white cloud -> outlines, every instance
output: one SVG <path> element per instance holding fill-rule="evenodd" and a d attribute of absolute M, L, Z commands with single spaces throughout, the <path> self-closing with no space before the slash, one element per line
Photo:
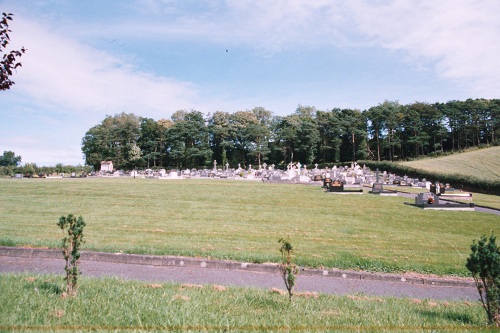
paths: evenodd
<path fill-rule="evenodd" d="M 351 1 L 353 17 L 359 30 L 364 34 L 373 38 L 373 43 L 382 47 L 407 53 L 409 61 L 418 66 L 424 63 L 443 77 L 454 81 L 469 91 L 475 97 L 497 98 L 500 90 L 500 21 L 497 14 L 500 10 L 500 3 L 494 0 L 486 1 L 463 0 L 417 1 L 408 0 L 388 1 L 376 4 L 366 0 Z"/>
<path fill-rule="evenodd" d="M 470 93 L 472 97 L 496 98 L 500 90 L 500 21 L 498 17 L 500 2 L 493 0 L 478 1 L 474 0 L 383 0 L 379 1 L 365 0 L 340 1 L 330 0 L 259 0 L 227 0 L 211 2 L 204 12 L 182 12 L 178 3 L 170 1 L 153 1 L 155 11 L 179 9 L 174 19 L 141 25 L 138 33 L 155 38 L 204 38 L 220 43 L 245 44 L 266 55 L 289 49 L 328 47 L 365 47 L 368 53 L 371 46 L 402 52 L 411 66 L 418 70 L 423 68 L 457 84 Z M 135 33 L 125 28 L 126 34 Z"/>
<path fill-rule="evenodd" d="M 68 112 L 84 114 L 95 113 L 100 115 L 117 113 L 122 111 L 161 116 L 166 116 L 164 111 L 173 105 L 179 108 L 189 108 L 193 106 L 197 97 L 196 87 L 186 82 L 180 82 L 140 71 L 125 60 L 83 44 L 54 30 L 18 16 L 16 20 L 16 39 L 29 49 L 22 59 L 23 67 L 16 76 L 16 88 L 39 103 L 57 105 L 62 113 L 65 108 Z"/>

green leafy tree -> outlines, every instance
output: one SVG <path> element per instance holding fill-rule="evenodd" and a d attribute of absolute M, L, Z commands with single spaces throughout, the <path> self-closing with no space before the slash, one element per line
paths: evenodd
<path fill-rule="evenodd" d="M 317 158 L 317 149 L 320 139 L 320 135 L 316 119 L 317 111 L 315 107 L 299 105 L 295 113 L 299 118 L 300 122 L 297 134 L 296 143 L 297 159 L 303 163 L 312 164 Z"/>
<path fill-rule="evenodd" d="M 208 125 L 208 129 L 210 133 L 210 143 L 213 154 L 214 159 L 219 160 L 223 166 L 227 163 L 234 163 L 235 161 L 231 159 L 231 153 L 234 148 L 234 144 L 231 139 L 231 118 L 229 113 L 221 111 L 216 111 L 213 115 L 209 116 Z"/>
<path fill-rule="evenodd" d="M 280 238 L 279 242 L 281 245 L 280 250 L 282 258 L 281 264 L 279 266 L 282 278 L 283 278 L 289 297 L 290 303 L 292 300 L 294 285 L 295 287 L 296 276 L 299 272 L 298 267 L 293 263 L 292 258 L 292 253 L 294 250 L 294 248 L 288 239 Z"/>
<path fill-rule="evenodd" d="M 238 161 L 244 164 L 250 164 L 254 163 L 253 157 L 256 156 L 252 153 L 256 150 L 255 139 L 255 130 L 259 125 L 259 121 L 256 115 L 251 111 L 247 110 L 245 111 L 238 111 L 230 116 L 231 132 L 231 141 L 233 142 L 234 150 L 234 156 L 235 162 Z"/>
<path fill-rule="evenodd" d="M 360 110 L 354 109 L 342 109 L 339 113 L 339 118 L 342 129 L 341 161 L 350 161 L 354 162 L 358 159 L 366 159 L 368 155 L 366 137 L 367 139 L 367 127 L 366 118 Z"/>
<path fill-rule="evenodd" d="M 202 113 L 194 110 L 189 112 L 182 110 L 175 113 L 172 115 L 173 125 L 168 132 L 168 146 L 167 150 L 170 158 L 179 168 L 185 167 L 189 168 L 209 165 L 212 154 L 209 143 L 209 132 Z"/>
<path fill-rule="evenodd" d="M 0 166 L 18 166 L 21 162 L 21 156 L 15 156 L 15 153 L 11 151 L 4 151 L 3 155 L 1 156 L 0 157 Z"/>
<path fill-rule="evenodd" d="M 66 263 L 65 266 L 66 278 L 65 276 L 66 284 L 66 293 L 70 296 L 76 295 L 78 287 L 77 283 L 79 275 L 82 273 L 79 268 L 80 250 L 81 246 L 83 243 L 83 230 L 86 224 L 84 220 L 81 216 L 77 218 L 72 214 L 70 214 L 66 217 L 62 216 L 57 224 L 66 234 L 62 240 L 62 249 L 64 258 Z"/>
<path fill-rule="evenodd" d="M 155 167 L 157 166 L 157 162 L 160 158 L 161 153 L 160 152 L 161 149 L 160 144 L 160 130 L 159 123 L 154 120 L 150 118 L 141 118 L 140 131 L 140 136 L 136 145 L 139 146 L 142 158 L 135 161 L 136 166 L 147 166 L 148 169 L 150 166 Z"/>
<path fill-rule="evenodd" d="M 318 158 L 320 162 L 325 163 L 332 162 L 340 162 L 340 147 L 342 140 L 342 129 L 338 115 L 341 109 L 334 109 L 330 111 L 318 111 L 316 115 L 316 121 L 318 125 L 319 137 L 319 148 L 318 150 L 319 154 Z"/>
<path fill-rule="evenodd" d="M 23 65 L 17 60 L 25 53 L 26 49 L 23 47 L 19 50 L 12 50 L 9 52 L 6 51 L 7 47 L 10 42 L 10 38 L 9 34 L 12 30 L 9 30 L 9 21 L 13 21 L 12 20 L 13 13 L 2 13 L 2 18 L 0 21 L 0 54 L 3 54 L 2 58 L 0 61 L 0 90 L 7 90 L 11 88 L 11 86 L 15 84 L 10 78 L 13 74 L 13 71 L 18 67 Z"/>
<path fill-rule="evenodd" d="M 82 149 L 87 165 L 92 165 L 97 171 L 102 160 L 111 160 L 117 169 L 133 167 L 135 163 L 130 158 L 131 150 L 136 147 L 141 134 L 140 118 L 133 114 L 122 113 L 112 116 L 107 116 L 100 124 L 93 127 L 87 132 L 82 140 Z"/>
<path fill-rule="evenodd" d="M 269 111 L 262 107 L 257 107 L 251 110 L 256 117 L 258 122 L 251 125 L 249 129 L 251 133 L 251 139 L 253 144 L 253 148 L 250 152 L 250 156 L 252 156 L 255 162 L 260 166 L 263 161 L 268 161 L 268 157 L 270 153 L 269 141 L 271 140 L 271 130 L 273 122 L 273 115 L 271 111 Z"/>
<path fill-rule="evenodd" d="M 483 307 L 486 311 L 489 323 L 494 325 L 500 328 L 500 250 L 496 243 L 496 238 L 493 234 L 488 238 L 483 235 L 477 243 L 474 241 L 471 247 L 472 252 L 466 262 L 466 266 L 472 274 L 478 290 Z"/>

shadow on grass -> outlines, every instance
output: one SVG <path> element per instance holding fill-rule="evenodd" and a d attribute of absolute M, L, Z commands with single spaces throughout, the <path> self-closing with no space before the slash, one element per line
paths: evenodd
<path fill-rule="evenodd" d="M 38 292 L 42 291 L 44 292 L 51 293 L 57 295 L 61 295 L 63 292 L 63 288 L 62 290 L 61 286 L 54 282 L 49 281 L 51 280 L 45 281 L 40 281 L 39 278 L 30 276 L 32 277 L 26 277 L 25 279 L 28 283 L 23 286 L 24 289 L 29 290 L 33 290 L 33 289 Z"/>
<path fill-rule="evenodd" d="M 442 312 L 444 313 L 425 310 L 420 311 L 420 313 L 423 317 L 427 317 L 431 319 L 436 319 L 447 320 L 455 322 L 466 325 L 477 325 L 478 323 L 474 321 L 471 315 L 452 311 Z"/>
<path fill-rule="evenodd" d="M 39 289 L 42 290 L 58 295 L 62 294 L 63 291 L 61 287 L 55 283 L 43 281 L 39 286 Z"/>

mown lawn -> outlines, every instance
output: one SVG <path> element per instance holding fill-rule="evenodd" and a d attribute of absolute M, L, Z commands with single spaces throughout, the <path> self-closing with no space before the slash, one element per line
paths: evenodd
<path fill-rule="evenodd" d="M 265 290 L 234 287 L 146 283 L 108 278 L 104 279 L 81 278 L 78 296 L 74 297 L 64 297 L 61 290 L 63 283 L 61 276 L 0 274 L 0 331 L 59 332 L 158 332 L 162 331 L 193 332 L 233 331 L 280 332 L 294 331 L 311 332 L 474 332 L 487 331 L 486 316 L 479 302 L 421 300 L 406 298 L 384 298 L 362 295 L 337 296 L 312 293 L 296 294 L 292 303 L 278 290 Z"/>
<path fill-rule="evenodd" d="M 319 186 L 309 186 L 240 181 L 190 180 L 173 181 L 146 179 L 4 179 L 0 180 L 0 244 L 14 246 L 58 247 L 63 234 L 56 224 L 60 216 L 71 213 L 83 216 L 87 223 L 84 250 L 195 256 L 254 262 L 279 261 L 278 238 L 288 235 L 296 249 L 296 261 L 303 266 L 398 272 L 407 271 L 445 275 L 469 275 L 464 265 L 473 240 L 491 232 L 500 235 L 500 217 L 478 212 L 458 212 L 426 211 L 403 204 L 414 200 L 400 197 L 384 197 L 373 195 L 338 195 L 325 193 Z"/>

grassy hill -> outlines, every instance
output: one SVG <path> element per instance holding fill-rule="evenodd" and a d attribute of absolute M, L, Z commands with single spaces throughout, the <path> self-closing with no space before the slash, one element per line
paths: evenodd
<path fill-rule="evenodd" d="M 403 165 L 414 168 L 438 173 L 453 174 L 457 174 L 476 178 L 489 181 L 500 182 L 500 146 L 482 149 L 476 149 L 461 153 L 435 158 L 427 158 L 414 161 L 400 163 Z"/>

